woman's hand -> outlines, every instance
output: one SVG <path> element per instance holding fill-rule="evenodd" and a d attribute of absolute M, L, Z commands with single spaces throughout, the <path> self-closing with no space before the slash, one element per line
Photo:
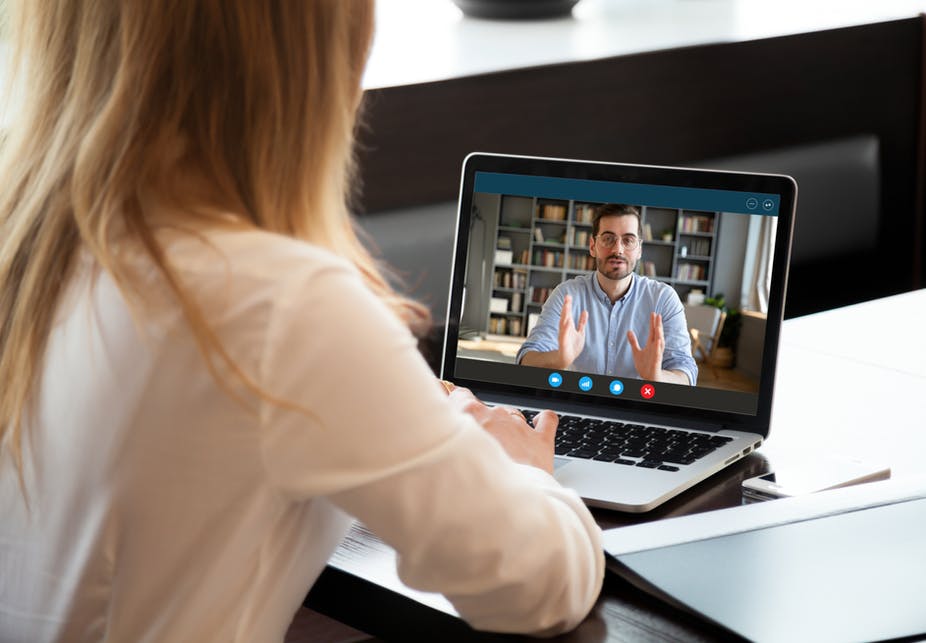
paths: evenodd
<path fill-rule="evenodd" d="M 468 389 L 455 387 L 448 394 L 451 403 L 459 409 L 471 415 L 489 433 L 496 438 L 511 458 L 518 463 L 531 465 L 553 474 L 554 440 L 559 417 L 552 411 L 546 409 L 535 416 L 533 428 L 518 409 L 501 406 L 490 407 L 479 401 Z"/>

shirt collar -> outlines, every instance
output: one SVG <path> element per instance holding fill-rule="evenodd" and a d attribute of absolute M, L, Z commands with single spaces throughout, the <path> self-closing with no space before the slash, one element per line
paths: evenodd
<path fill-rule="evenodd" d="M 621 300 L 628 300 L 634 295 L 635 291 L 635 285 L 637 280 L 637 276 L 635 273 L 631 273 L 631 279 L 629 287 L 627 291 Z"/>
<path fill-rule="evenodd" d="M 593 283 L 592 287 L 594 295 L 601 301 L 611 307 L 611 302 L 608 295 L 601 286 L 597 275 L 600 274 L 596 271 L 590 275 Z M 631 273 L 631 278 L 630 285 L 624 296 L 619 299 L 615 303 L 623 301 L 629 301 L 635 292 L 635 287 L 637 276 L 635 273 Z"/>

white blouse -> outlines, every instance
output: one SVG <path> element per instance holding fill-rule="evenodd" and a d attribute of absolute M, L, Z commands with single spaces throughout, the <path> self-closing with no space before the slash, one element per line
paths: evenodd
<path fill-rule="evenodd" d="M 302 410 L 263 401 L 228 376 L 224 362 L 212 360 L 232 392 L 218 386 L 176 305 L 132 309 L 108 275 L 96 275 L 90 260 L 82 260 L 61 304 L 48 347 L 38 402 L 26 426 L 26 506 L 7 450 L 0 460 L 0 641 L 281 641 L 295 612 L 355 516 L 397 550 L 399 577 L 413 588 L 444 593 L 468 622 L 478 629 L 551 633 L 572 628 L 586 615 L 600 591 L 604 566 L 599 529 L 578 497 L 538 469 L 514 463 L 476 421 L 452 408 L 420 355 L 411 334 L 365 286 L 354 268 L 331 253 L 292 239 L 257 231 L 213 230 L 201 237 L 164 236 L 169 257 L 234 361 L 267 392 L 301 406 Z M 168 301 L 152 276 L 147 299 Z"/>

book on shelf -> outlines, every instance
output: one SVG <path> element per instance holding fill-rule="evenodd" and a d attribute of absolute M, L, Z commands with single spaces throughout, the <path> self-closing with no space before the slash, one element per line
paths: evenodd
<path fill-rule="evenodd" d="M 519 270 L 513 270 L 502 267 L 497 267 L 494 276 L 493 285 L 495 288 L 516 289 L 524 289 L 527 284 L 527 273 Z"/>
<path fill-rule="evenodd" d="M 498 288 L 511 288 L 513 279 L 511 271 L 502 271 L 496 270 L 494 274 L 494 286 Z"/>
<path fill-rule="evenodd" d="M 544 235 L 542 229 L 539 227 L 534 227 L 533 234 L 535 242 L 540 243 L 544 243 Z"/>
<path fill-rule="evenodd" d="M 566 218 L 567 206 L 564 204 L 558 204 L 546 203 L 538 205 L 539 213 L 538 218 L 556 221 L 564 221 Z"/>
<path fill-rule="evenodd" d="M 503 270 L 495 270 L 495 287 L 522 290 L 527 284 L 527 273 L 516 270 Z"/>
<path fill-rule="evenodd" d="M 657 276 L 655 264 L 653 261 L 643 261 L 643 274 L 648 277 L 655 277 Z"/>
<path fill-rule="evenodd" d="M 499 249 L 508 250 L 512 250 L 512 245 L 511 238 L 504 236 L 498 236 L 496 247 Z"/>
<path fill-rule="evenodd" d="M 711 256 L 711 244 L 710 239 L 691 239 L 687 244 L 687 252 L 692 255 L 701 256 Z"/>
<path fill-rule="evenodd" d="M 491 297 L 490 300 L 490 304 L 489 311 L 495 313 L 503 313 L 508 312 L 509 300 L 503 297 Z"/>
<path fill-rule="evenodd" d="M 522 333 L 523 322 L 521 318 L 514 317 L 510 318 L 502 317 L 491 317 L 489 320 L 489 333 L 499 335 L 505 335 L 520 336 Z"/>
<path fill-rule="evenodd" d="M 514 292 L 511 297 L 511 301 L 510 308 L 511 312 L 521 313 L 522 309 L 522 292 Z"/>
<path fill-rule="evenodd" d="M 588 245 L 590 237 L 589 231 L 585 230 L 575 229 L 573 233 L 573 245 L 579 247 L 584 247 Z"/>
<path fill-rule="evenodd" d="M 702 281 L 706 279 L 706 270 L 705 266 L 699 264 L 685 263 L 681 263 L 678 265 L 676 278 L 685 281 Z"/>
<path fill-rule="evenodd" d="M 575 204 L 575 221 L 579 223 L 588 224 L 592 223 L 594 216 L 595 206 L 588 204 Z"/>
<path fill-rule="evenodd" d="M 700 215 L 683 215 L 681 219 L 681 233 L 709 233 L 713 232 L 714 220 L 714 216 Z"/>
<path fill-rule="evenodd" d="M 544 304 L 550 295 L 553 289 L 549 287 L 531 287 L 529 291 L 529 298 L 531 303 L 540 304 Z"/>
<path fill-rule="evenodd" d="M 489 321 L 489 332 L 495 334 L 507 334 L 507 319 L 503 317 L 491 317 Z"/>
<path fill-rule="evenodd" d="M 643 224 L 642 229 L 642 236 L 644 241 L 653 241 L 653 235 L 652 228 L 651 224 L 647 222 Z"/>
<path fill-rule="evenodd" d="M 535 249 L 533 257 L 532 265 L 540 267 L 562 267 L 564 253 L 560 251 L 549 250 L 545 249 Z"/>
<path fill-rule="evenodd" d="M 577 270 L 591 270 L 595 268 L 594 258 L 589 255 L 583 255 L 571 254 L 569 258 L 569 268 Z"/>
<path fill-rule="evenodd" d="M 528 264 L 529 260 L 529 249 L 523 249 L 518 256 L 518 263 L 524 265 Z"/>

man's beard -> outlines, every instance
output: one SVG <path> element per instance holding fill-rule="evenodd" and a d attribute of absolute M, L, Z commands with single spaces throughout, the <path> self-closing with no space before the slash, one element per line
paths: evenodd
<path fill-rule="evenodd" d="M 638 262 L 634 262 L 625 256 L 613 254 L 603 258 L 596 258 L 597 270 L 604 276 L 609 279 L 617 281 L 622 280 L 635 271 Z M 610 265 L 610 261 L 613 259 L 623 260 L 623 264 Z"/>

